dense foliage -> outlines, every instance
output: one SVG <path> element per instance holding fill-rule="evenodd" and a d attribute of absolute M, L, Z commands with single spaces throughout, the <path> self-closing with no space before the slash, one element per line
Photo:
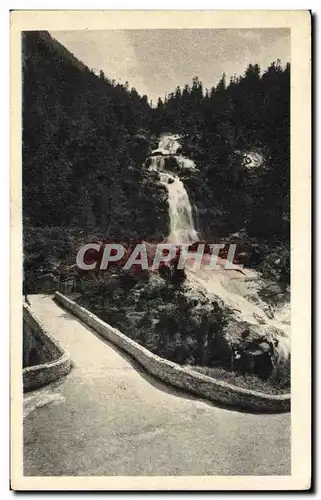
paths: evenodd
<path fill-rule="evenodd" d="M 183 135 L 183 154 L 195 160 L 199 173 L 192 175 L 185 175 L 184 181 L 195 204 L 198 208 L 198 221 L 201 234 L 208 239 L 225 236 L 229 233 L 245 228 L 250 236 L 258 237 L 264 248 L 275 249 L 282 260 L 287 261 L 289 257 L 290 177 L 290 64 L 283 67 L 279 61 L 273 63 L 261 74 L 259 66 L 250 64 L 243 76 L 233 78 L 227 83 L 224 74 L 217 85 L 209 90 L 203 88 L 202 82 L 195 76 L 191 86 L 179 87 L 163 101 L 159 99 L 157 108 L 154 112 L 152 124 L 156 133 L 166 130 L 173 130 Z M 284 268 L 283 277 L 289 280 L 289 267 L 286 261 Z M 262 160 L 251 166 L 251 155 Z"/>
<path fill-rule="evenodd" d="M 140 276 L 140 280 L 126 274 L 83 273 L 75 265 L 76 252 L 83 243 L 97 241 L 119 241 L 132 245 L 143 240 L 159 242 L 169 233 L 169 220 L 166 188 L 159 182 L 159 172 L 150 171 L 145 160 L 157 144 L 157 137 L 166 132 L 181 134 L 182 154 L 195 161 L 198 170 L 179 172 L 196 210 L 197 229 L 203 238 L 211 242 L 228 241 L 229 233 L 238 232 L 238 243 L 266 275 L 288 282 L 290 271 L 289 254 L 290 130 L 290 65 L 282 67 L 279 61 L 272 64 L 262 74 L 258 65 L 249 65 L 244 75 L 227 81 L 224 75 L 216 86 L 206 90 L 197 77 L 182 89 L 178 87 L 153 109 L 145 96 L 140 96 L 137 91 L 108 78 L 102 71 L 97 75 L 79 61 L 64 47 L 46 32 L 25 32 L 23 36 L 23 193 L 24 275 L 25 293 L 39 292 L 36 282 L 40 274 L 50 273 L 60 281 L 76 282 L 77 300 L 154 352 L 171 360 L 196 366 L 230 369 L 230 346 L 225 342 L 223 332 L 230 313 L 214 300 L 193 300 L 184 293 L 184 273 L 162 274 L 150 280 L 150 276 Z M 253 157 L 261 159 L 258 163 L 252 162 Z"/>
<path fill-rule="evenodd" d="M 42 228 L 46 226 L 77 227 L 89 231 L 97 228 L 113 237 L 146 238 L 157 238 L 167 232 L 167 207 L 165 193 L 154 174 L 140 168 L 149 151 L 148 134 L 150 108 L 146 96 L 139 96 L 136 90 L 108 80 L 102 72 L 97 76 L 75 58 L 46 32 L 28 32 L 23 35 L 23 201 L 25 224 Z"/>
<path fill-rule="evenodd" d="M 259 65 L 249 65 L 244 75 L 226 82 L 225 74 L 218 84 L 210 89 L 204 89 L 201 81 L 196 76 L 191 84 L 170 94 L 153 109 L 148 104 L 147 96 L 139 96 L 136 90 L 110 80 L 101 72 L 98 77 L 46 32 L 28 32 L 23 35 L 23 202 L 25 227 L 47 227 L 80 228 L 86 235 L 96 230 L 112 238 L 160 240 L 168 231 L 168 210 L 165 190 L 158 180 L 158 175 L 144 167 L 144 160 L 150 151 L 151 135 L 156 136 L 166 131 L 182 133 L 183 153 L 195 160 L 199 171 L 193 175 L 186 174 L 183 179 L 197 211 L 198 228 L 204 238 L 214 240 L 245 227 L 249 236 L 259 238 L 264 249 L 273 250 L 284 263 L 281 276 L 289 278 L 289 230 L 290 132 L 289 128 L 290 66 L 282 67 L 279 60 L 261 74 Z M 244 155 L 249 152 L 259 154 L 263 161 L 254 168 L 249 168 Z M 271 257 L 264 267 L 270 269 Z"/>
<path fill-rule="evenodd" d="M 151 275 L 147 272 L 139 276 L 128 272 L 123 272 L 106 280 L 102 277 L 92 281 L 91 286 L 87 285 L 82 293 L 74 295 L 77 302 L 145 347 L 155 354 L 180 364 L 186 365 L 210 376 L 230 381 L 244 387 L 271 393 L 288 392 L 290 383 L 289 359 L 272 374 L 257 376 L 247 375 L 233 364 L 233 346 L 227 337 L 227 332 L 236 327 L 233 321 L 233 311 L 222 304 L 219 299 L 210 298 L 185 284 L 174 282 L 155 273 Z M 260 331 L 255 339 L 260 342 Z M 238 329 L 245 328 L 243 323 Z"/>
<path fill-rule="evenodd" d="M 206 365 L 218 360 L 222 363 L 222 351 L 226 350 L 229 358 L 229 348 L 222 335 L 222 328 L 226 324 L 227 313 L 214 301 L 209 301 L 206 297 L 200 302 L 186 295 L 181 287 L 155 275 L 150 279 L 129 279 L 132 275 L 124 274 L 106 281 L 102 279 L 97 281 L 92 289 L 83 293 L 79 299 L 80 303 L 84 305 L 97 314 L 104 320 L 126 332 L 129 336 L 143 345 L 156 354 L 179 363 Z"/>

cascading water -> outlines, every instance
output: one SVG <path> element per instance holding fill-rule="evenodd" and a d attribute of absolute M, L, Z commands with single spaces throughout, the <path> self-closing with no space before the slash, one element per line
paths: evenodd
<path fill-rule="evenodd" d="M 169 243 L 191 243 L 197 240 L 198 237 L 194 227 L 193 217 L 191 204 L 186 190 L 181 180 L 177 177 L 172 177 L 165 173 L 161 174 L 161 182 L 165 185 L 168 191 L 169 212 L 170 222 L 170 233 L 168 239 Z"/>
<path fill-rule="evenodd" d="M 187 169 L 192 170 L 196 168 L 194 163 L 193 160 L 180 156 L 176 156 L 176 160 L 177 160 L 182 169 Z"/>
<path fill-rule="evenodd" d="M 177 151 L 180 147 L 178 140 L 181 137 L 178 135 L 164 135 L 160 140 L 158 148 L 158 151 L 162 151 L 165 154 L 171 154 L 175 155 Z"/>
<path fill-rule="evenodd" d="M 251 324 L 260 326 L 263 335 L 277 346 L 278 361 L 287 360 L 290 354 L 290 304 L 286 303 L 279 307 L 275 307 L 273 311 L 267 307 L 267 303 L 262 300 L 259 293 L 260 287 L 264 281 L 260 275 L 252 270 L 245 269 L 243 274 L 235 270 L 227 270 L 222 267 L 217 270 L 192 269 L 192 267 L 185 270 L 190 289 L 197 288 L 206 291 L 208 297 L 219 297 L 225 304 L 235 312 L 235 316 L 240 322 L 245 321 Z M 170 223 L 170 233 L 167 239 L 169 243 L 182 244 L 196 242 L 199 238 L 194 226 L 192 206 L 183 183 L 179 178 L 177 174 L 166 168 L 166 156 L 174 158 L 181 168 L 195 169 L 195 165 L 193 161 L 175 154 L 180 146 L 177 135 L 166 135 L 161 138 L 158 148 L 150 158 L 150 169 L 159 171 L 161 181 L 168 191 L 168 196 Z"/>
<path fill-rule="evenodd" d="M 158 149 L 152 153 L 162 153 L 157 156 L 150 157 L 151 162 L 150 167 L 152 170 L 156 170 L 160 172 L 160 179 L 162 183 L 166 188 L 168 192 L 169 213 L 170 221 L 170 233 L 167 239 L 171 243 L 181 244 L 192 243 L 198 239 L 198 236 L 194 226 L 192 206 L 187 192 L 183 183 L 175 173 L 166 170 L 166 156 L 171 155 L 177 162 L 180 168 L 195 168 L 194 163 L 190 160 L 181 156 L 174 156 L 180 145 L 177 141 L 178 136 L 164 136 L 160 141 Z"/>
<path fill-rule="evenodd" d="M 160 172 L 165 171 L 165 160 L 163 156 L 152 156 L 154 157 L 150 157 L 150 164 L 149 168 L 152 170 L 158 171 Z"/>

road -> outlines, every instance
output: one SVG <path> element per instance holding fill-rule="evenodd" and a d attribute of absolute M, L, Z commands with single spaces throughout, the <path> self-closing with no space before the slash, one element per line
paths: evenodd
<path fill-rule="evenodd" d="M 174 475 L 290 475 L 290 414 L 260 415 L 245 413 L 224 409 L 167 386 L 145 372 L 128 356 L 98 336 L 81 322 L 58 306 L 49 296 L 34 295 L 29 297 L 32 310 L 54 336 L 69 353 L 75 365 L 70 374 L 59 382 L 25 395 L 24 408 L 24 474 L 28 476 Z"/>

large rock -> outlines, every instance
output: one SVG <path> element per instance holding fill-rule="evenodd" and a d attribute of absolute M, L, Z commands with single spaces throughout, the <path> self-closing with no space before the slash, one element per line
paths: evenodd
<path fill-rule="evenodd" d="M 268 378 L 273 372 L 275 365 L 275 350 L 277 346 L 277 339 L 278 331 L 264 325 L 256 325 L 245 322 L 239 322 L 232 319 L 224 329 L 223 335 L 231 347 L 232 353 L 232 369 L 244 373 L 255 374 L 262 378 Z"/>
<path fill-rule="evenodd" d="M 157 156 L 164 156 L 164 152 L 161 150 L 157 150 L 159 149 L 152 151 L 149 155 L 150 157 Z"/>
<path fill-rule="evenodd" d="M 178 173 L 181 169 L 181 168 L 178 162 L 175 157 L 176 156 L 168 156 L 166 157 L 165 158 L 165 170 L 168 171 L 175 173 Z"/>

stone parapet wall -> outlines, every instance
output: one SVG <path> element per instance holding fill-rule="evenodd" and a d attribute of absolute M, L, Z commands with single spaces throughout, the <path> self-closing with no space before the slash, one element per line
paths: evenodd
<path fill-rule="evenodd" d="M 72 362 L 68 354 L 60 345 L 57 341 L 45 328 L 31 310 L 25 303 L 23 309 L 24 335 L 24 349 L 25 351 L 29 348 L 33 345 L 41 346 L 42 352 L 39 358 L 45 362 L 23 368 L 23 388 L 24 392 L 36 389 L 55 381 L 68 373 L 72 367 Z M 28 353 L 24 352 L 26 358 Z"/>
<path fill-rule="evenodd" d="M 60 293 L 56 291 L 55 296 L 56 301 L 76 316 L 106 339 L 122 349 L 129 354 L 143 366 L 149 373 L 174 386 L 185 390 L 214 402 L 237 408 L 259 412 L 282 412 L 290 410 L 290 394 L 278 395 L 269 395 L 235 386 L 233 385 L 193 371 L 189 368 L 164 359 L 154 354 L 116 329 L 104 322 L 95 315 Z"/>

